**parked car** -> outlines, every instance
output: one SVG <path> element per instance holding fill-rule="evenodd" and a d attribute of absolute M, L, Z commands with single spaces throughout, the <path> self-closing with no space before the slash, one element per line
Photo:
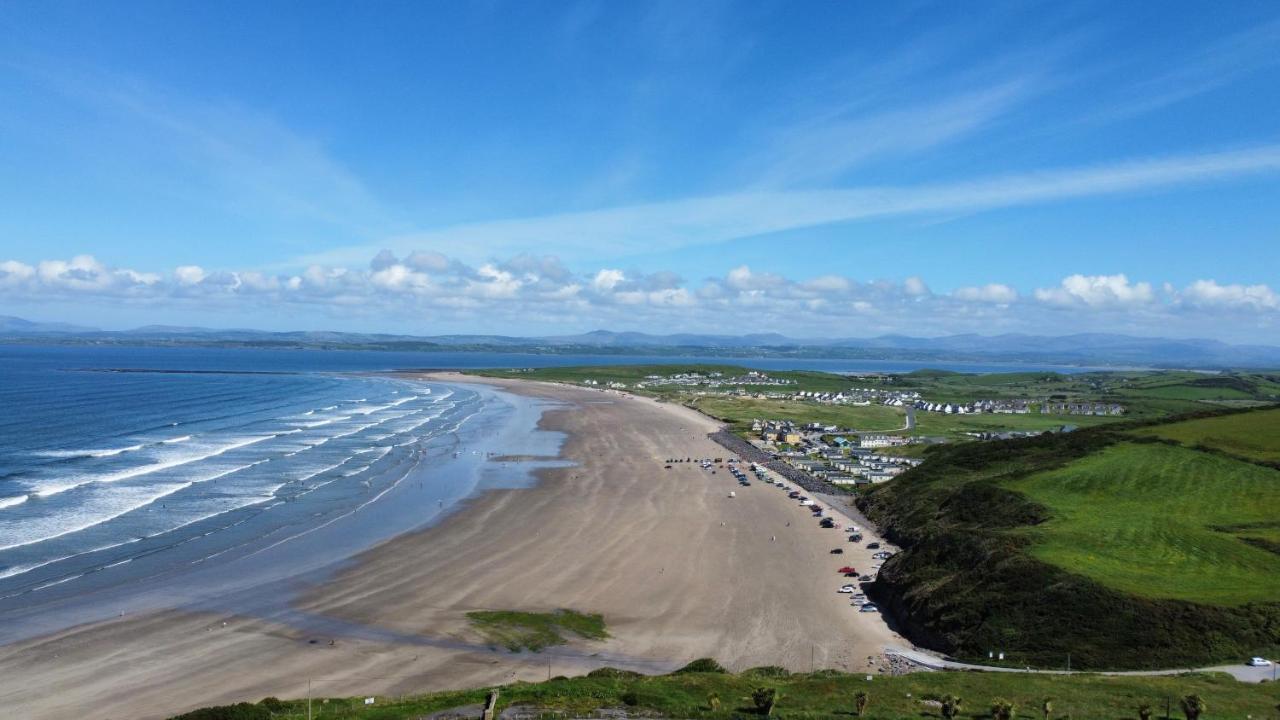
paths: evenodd
<path fill-rule="evenodd" d="M 856 598 L 850 603 L 854 606 L 865 606 L 869 602 L 864 598 Z"/>
<path fill-rule="evenodd" d="M 1260 657 L 1254 657 L 1249 660 L 1248 665 L 1255 667 L 1267 667 L 1272 665 L 1272 662 L 1264 658 Z"/>
<path fill-rule="evenodd" d="M 850 584 L 846 584 L 841 587 L 838 591 L 840 593 L 854 593 L 856 588 Z"/>
<path fill-rule="evenodd" d="M 830 551 L 830 554 L 843 554 L 843 549 L 839 548 L 835 548 Z"/>
<path fill-rule="evenodd" d="M 849 536 L 849 542 L 855 542 L 853 543 L 861 542 L 863 538 L 862 534 L 859 533 L 855 533 Z"/>
<path fill-rule="evenodd" d="M 877 612 L 878 610 L 877 606 L 871 603 L 868 603 L 861 606 L 859 612 Z"/>
<path fill-rule="evenodd" d="M 868 575 L 862 575 L 859 579 L 860 581 L 865 582 L 871 582 L 875 579 L 872 576 Z"/>
<path fill-rule="evenodd" d="M 877 550 L 882 546 L 877 542 L 873 542 L 866 545 L 867 549 L 873 550 Z"/>

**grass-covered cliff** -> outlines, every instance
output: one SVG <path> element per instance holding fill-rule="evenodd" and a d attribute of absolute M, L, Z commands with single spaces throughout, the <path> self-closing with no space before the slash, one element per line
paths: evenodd
<path fill-rule="evenodd" d="M 988 652 L 1004 652 L 1011 664 L 1063 667 L 1069 654 L 1075 668 L 1169 668 L 1232 662 L 1280 648 L 1280 544 L 1280 471 L 1256 461 L 1273 444 L 1280 446 L 1280 413 L 1262 410 L 1168 425 L 1114 426 L 1005 442 L 962 444 L 932 450 L 923 465 L 861 498 L 858 504 L 904 550 L 883 566 L 875 594 L 906 635 L 919 643 L 966 659 L 986 661 Z M 1223 451 L 1222 426 L 1247 428 L 1250 453 L 1238 457 Z"/>

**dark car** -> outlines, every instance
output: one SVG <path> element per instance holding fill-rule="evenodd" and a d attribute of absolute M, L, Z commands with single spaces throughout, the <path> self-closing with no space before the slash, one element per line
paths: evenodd
<path fill-rule="evenodd" d="M 872 580 L 871 576 L 869 575 L 862 575 L 859 579 L 860 581 L 865 582 L 871 582 Z"/>
<path fill-rule="evenodd" d="M 875 550 L 880 548 L 880 544 L 877 542 L 873 542 L 866 545 L 867 549 Z"/>
<path fill-rule="evenodd" d="M 664 466 L 666 470 L 667 469 L 672 469 L 672 465 L 668 464 Z"/>
<path fill-rule="evenodd" d="M 843 549 L 839 548 L 835 548 L 830 551 L 830 554 L 842 554 L 844 553 Z"/>

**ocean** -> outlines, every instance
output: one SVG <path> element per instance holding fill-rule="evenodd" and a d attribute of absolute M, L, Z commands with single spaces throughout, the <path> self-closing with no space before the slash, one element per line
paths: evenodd
<path fill-rule="evenodd" d="M 193 588 L 189 568 L 259 554 L 359 513 L 370 521 L 340 524 L 324 542 L 303 543 L 289 562 L 312 568 L 349 555 L 397 533 L 422 527 L 484 486 L 518 486 L 539 463 L 504 463 L 502 478 L 484 455 L 556 456 L 559 439 L 533 431 L 542 408 L 474 386 L 408 380 L 377 372 L 404 368 L 533 367 L 555 365 L 698 361 L 693 357 L 520 355 L 491 353 L 410 353 L 0 345 L 0 610 L 138 583 L 146 578 L 179 577 Z M 764 369 L 913 370 L 916 364 L 770 358 L 732 361 Z M 979 372 L 1020 368 L 949 364 L 945 367 Z M 374 504 L 395 489 L 397 502 Z M 262 568 L 265 578 L 278 569 Z"/>

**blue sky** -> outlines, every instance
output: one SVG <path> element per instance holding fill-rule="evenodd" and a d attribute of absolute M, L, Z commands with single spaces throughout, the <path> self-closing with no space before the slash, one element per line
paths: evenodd
<path fill-rule="evenodd" d="M 0 3 L 0 313 L 117 327 L 153 323 L 406 332 L 575 333 L 595 328 L 840 335 L 1105 331 L 1280 344 L 1280 9 L 1271 2 L 1194 3 L 720 3 L 708 2 L 243 3 Z"/>

